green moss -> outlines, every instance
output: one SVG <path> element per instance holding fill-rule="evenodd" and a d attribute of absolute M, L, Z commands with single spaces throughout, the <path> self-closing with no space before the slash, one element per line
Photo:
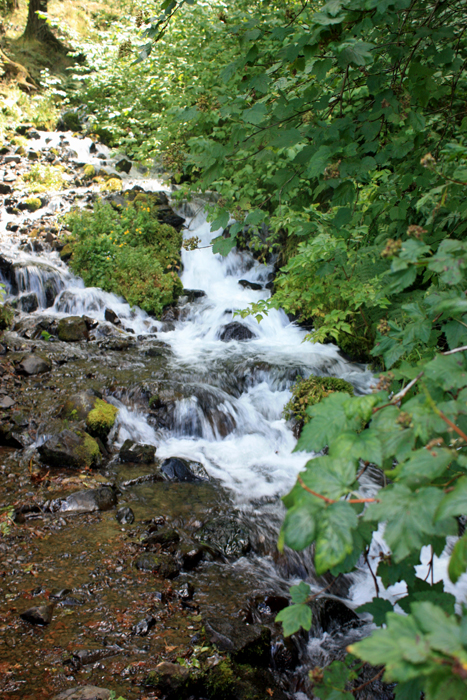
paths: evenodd
<path fill-rule="evenodd" d="M 159 395 L 153 395 L 149 400 L 149 408 L 150 408 L 159 402 Z"/>
<path fill-rule="evenodd" d="M 8 304 L 0 305 L 0 330 L 9 329 L 13 320 L 14 316 L 14 311 Z"/>
<path fill-rule="evenodd" d="M 306 380 L 299 378 L 293 388 L 291 398 L 284 408 L 283 415 L 287 420 L 294 418 L 306 424 L 310 419 L 306 411 L 307 408 L 318 403 L 324 398 L 330 394 L 336 392 L 345 392 L 351 395 L 355 394 L 351 384 L 344 380 L 331 377 L 319 377 L 312 375 Z"/>
<path fill-rule="evenodd" d="M 100 450 L 96 440 L 87 433 L 76 433 L 84 438 L 83 443 L 77 447 L 75 452 L 77 460 L 83 468 L 88 468 L 100 462 Z"/>
<path fill-rule="evenodd" d="M 60 256 L 61 260 L 65 261 L 65 262 L 71 258 L 73 252 L 73 248 L 70 244 L 66 244 L 60 252 Z"/>
<path fill-rule="evenodd" d="M 180 254 L 182 234 L 169 225 L 161 224 L 157 219 L 157 206 L 137 207 L 131 203 L 117 211 L 108 203 L 96 202 L 93 212 L 80 210 L 70 213 L 67 222 L 76 240 L 71 243 L 73 255 L 69 264 L 75 272 L 82 277 L 86 285 L 100 287 L 107 291 L 122 295 L 132 305 L 137 305 L 148 313 L 160 316 L 166 306 L 174 303 L 184 288 L 176 272 L 180 265 Z"/>
<path fill-rule="evenodd" d="M 118 408 L 96 397 L 94 408 L 89 413 L 86 419 L 86 424 L 91 434 L 101 439 L 105 439 L 114 425 L 118 412 Z"/>
<path fill-rule="evenodd" d="M 88 179 L 93 178 L 96 174 L 96 170 L 93 164 L 86 164 L 84 167 L 83 171 L 84 177 Z"/>
<path fill-rule="evenodd" d="M 36 193 L 45 192 L 51 190 L 60 190 L 65 186 L 64 170 L 64 166 L 57 166 L 38 163 L 34 166 L 18 180 L 19 184 L 23 183 L 25 189 L 32 193 Z"/>
<path fill-rule="evenodd" d="M 236 677 L 231 662 L 227 659 L 225 659 L 207 673 L 205 684 L 210 694 L 218 700 L 227 700 L 232 698 L 234 687 L 236 683 Z"/>
<path fill-rule="evenodd" d="M 120 179 L 116 177 L 111 177 L 105 182 L 100 187 L 101 191 L 116 192 L 120 192 L 122 189 L 122 183 Z"/>
<path fill-rule="evenodd" d="M 42 204 L 41 200 L 37 197 L 32 197 L 32 196 L 28 198 L 24 202 L 28 210 L 28 211 L 33 212 L 39 209 L 42 205 Z"/>

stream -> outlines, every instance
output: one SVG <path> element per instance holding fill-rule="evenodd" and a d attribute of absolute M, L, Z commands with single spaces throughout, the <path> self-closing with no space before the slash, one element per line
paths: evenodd
<path fill-rule="evenodd" d="M 175 213 L 184 218 L 184 237 L 199 237 L 199 249 L 182 251 L 184 291 L 176 307 L 157 320 L 114 295 L 84 285 L 60 259 L 61 215 L 74 205 L 87 206 L 98 193 L 97 185 L 84 183 L 79 173 L 87 162 L 116 174 L 116 160 L 105 146 L 68 133 L 27 132 L 26 136 L 40 160 L 66 163 L 68 183 L 63 191 L 45 193 L 43 206 L 34 213 L 17 210 L 22 197 L 15 187 L 16 178 L 30 166 L 25 158 L 3 155 L 4 205 L 0 222 L 0 275 L 16 311 L 13 327 L 1 341 L 3 446 L 0 450 L 0 508 L 15 507 L 10 533 L 0 540 L 0 579 L 4 593 L 0 615 L 0 687 L 4 698 L 48 698 L 80 684 L 109 688 L 129 699 L 160 697 L 144 680 L 160 661 L 189 664 L 209 653 L 213 668 L 221 660 L 220 651 L 202 652 L 205 634 L 225 633 L 226 619 L 249 631 L 263 625 L 271 631 L 267 697 L 311 698 L 306 670 L 343 656 L 346 645 L 368 632 L 372 617 L 356 615 L 353 608 L 372 597 L 373 581 L 367 570 L 346 577 L 317 579 L 313 570 L 311 552 L 278 554 L 276 543 L 284 511 L 280 498 L 291 488 L 310 455 L 293 451 L 296 441 L 282 413 L 296 378 L 315 375 L 345 378 L 358 394 L 371 391 L 372 374 L 363 366 L 348 362 L 335 346 L 304 342 L 306 331 L 290 321 L 283 311 L 272 309 L 259 325 L 252 316 L 241 321 L 233 312 L 270 295 L 267 285 L 274 276 L 274 264 L 260 264 L 250 252 L 233 250 L 226 258 L 213 254 L 209 245 L 213 236 L 201 200 L 188 203 Z M 101 466 L 81 472 L 44 466 L 39 450 L 58 429 L 60 409 L 69 397 L 88 390 L 97 393 L 119 409 Z M 315 592 L 326 589 L 314 602 L 312 631 L 285 642 L 273 617 L 289 601 L 288 587 L 304 578 Z M 149 549 L 146 544 L 162 526 L 176 532 L 166 550 L 179 569 L 165 579 L 137 564 Z M 74 512 L 59 505 L 73 493 L 105 487 L 115 495 L 111 509 Z M 68 316 L 85 316 L 89 334 L 82 342 L 62 342 L 53 335 L 57 323 Z M 124 191 L 137 187 L 146 192 L 171 192 L 155 175 L 133 168 L 121 175 Z M 157 448 L 152 462 L 123 462 L 118 453 L 127 440 Z M 19 617 L 28 608 L 53 604 L 52 620 L 46 625 L 31 624 Z M 174 458 L 192 471 L 183 480 L 160 478 L 160 467 Z M 50 361 L 51 371 L 29 374 L 17 369 L 30 353 Z M 361 480 L 362 493 L 371 494 L 378 488 L 378 473 L 369 469 Z M 392 698 L 390 690 L 379 682 L 365 697 Z M 119 515 L 124 508 L 131 510 L 134 522 Z M 375 542 L 375 557 L 385 543 Z"/>

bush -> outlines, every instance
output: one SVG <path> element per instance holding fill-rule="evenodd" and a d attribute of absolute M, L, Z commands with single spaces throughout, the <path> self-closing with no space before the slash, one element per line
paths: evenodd
<path fill-rule="evenodd" d="M 288 420 L 295 418 L 303 425 L 310 421 L 310 417 L 307 412 L 307 408 L 318 403 L 324 398 L 335 392 L 345 392 L 353 396 L 353 388 L 351 384 L 344 380 L 332 377 L 320 377 L 312 375 L 307 379 L 299 378 L 293 388 L 291 398 L 284 408 L 283 415 Z"/>
<path fill-rule="evenodd" d="M 74 211 L 68 215 L 67 222 L 73 237 L 69 243 L 72 254 L 69 264 L 73 271 L 80 275 L 87 286 L 98 286 L 107 291 L 124 296 L 131 305 L 136 305 L 149 313 L 160 316 L 164 307 L 174 302 L 182 290 L 182 284 L 177 274 L 180 264 L 180 252 L 182 235 L 169 225 L 159 223 L 156 217 L 157 211 L 155 207 L 129 203 L 118 212 L 110 204 L 97 201 L 93 211 Z"/>

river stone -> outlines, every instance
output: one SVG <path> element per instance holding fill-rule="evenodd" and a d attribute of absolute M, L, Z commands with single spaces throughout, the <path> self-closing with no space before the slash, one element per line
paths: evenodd
<path fill-rule="evenodd" d="M 186 289 L 184 288 L 181 295 L 187 297 L 189 302 L 192 302 L 197 299 L 207 296 L 205 291 L 204 290 L 192 289 Z"/>
<path fill-rule="evenodd" d="M 39 625 L 43 626 L 47 625 L 51 622 L 54 608 L 54 604 L 47 604 L 49 605 L 37 606 L 30 608 L 21 614 L 20 617 L 24 620 L 34 625 Z"/>
<path fill-rule="evenodd" d="M 52 700 L 109 700 L 111 694 L 109 690 L 93 686 L 81 686 L 68 689 L 55 696 Z"/>
<path fill-rule="evenodd" d="M 96 441 L 88 434 L 82 431 L 73 431 L 66 429 L 56 435 L 51 436 L 41 445 L 37 448 L 43 461 L 51 467 L 66 467 L 77 469 L 93 466 L 100 464 L 101 458 L 99 447 Z"/>
<path fill-rule="evenodd" d="M 191 462 L 181 458 L 175 457 L 171 457 L 162 461 L 161 471 L 168 480 L 180 482 L 193 482 L 206 481 L 208 478 L 204 468 L 199 463 Z"/>
<path fill-rule="evenodd" d="M 13 307 L 21 310 L 26 313 L 32 313 L 38 309 L 39 305 L 37 296 L 35 292 L 31 292 L 23 294 L 13 301 L 11 304 Z"/>
<path fill-rule="evenodd" d="M 129 173 L 132 167 L 132 163 L 129 159 L 124 158 L 120 160 L 115 164 L 116 171 L 123 172 L 127 174 Z"/>
<path fill-rule="evenodd" d="M 35 355 L 27 355 L 19 364 L 17 368 L 20 373 L 28 375 L 34 375 L 50 371 L 52 365 L 49 360 L 39 356 Z"/>
<path fill-rule="evenodd" d="M 94 407 L 96 398 L 96 393 L 92 390 L 86 390 L 72 395 L 67 399 L 62 410 L 62 416 L 67 419 L 82 420 L 86 420 L 89 413 Z"/>
<path fill-rule="evenodd" d="M 144 545 L 149 548 L 159 544 L 162 548 L 166 548 L 174 544 L 177 544 L 180 540 L 180 536 L 178 532 L 174 529 L 163 528 L 163 529 L 157 531 L 150 534 L 144 541 Z"/>
<path fill-rule="evenodd" d="M 120 461 L 126 463 L 154 463 L 155 457 L 156 447 L 150 445 L 137 443 L 127 438 L 123 444 L 119 452 Z"/>
<path fill-rule="evenodd" d="M 58 335 L 59 339 L 65 342 L 76 342 L 88 339 L 88 332 L 86 323 L 80 316 L 71 316 L 60 320 L 58 327 Z"/>
<path fill-rule="evenodd" d="M 121 322 L 118 316 L 112 309 L 106 308 L 104 314 L 105 321 L 109 322 L 113 324 L 120 324 Z"/>
<path fill-rule="evenodd" d="M 146 636 L 150 630 L 156 623 L 156 619 L 152 616 L 148 616 L 142 620 L 137 623 L 133 628 L 133 634 L 140 636 Z"/>
<path fill-rule="evenodd" d="M 159 577 L 169 579 L 175 578 L 180 572 L 180 568 L 174 557 L 167 553 L 156 554 L 144 553 L 138 557 L 135 563 L 135 567 L 139 570 L 145 572 L 151 572 L 156 573 Z"/>
<path fill-rule="evenodd" d="M 153 671 L 149 673 L 143 685 L 156 688 L 169 697 L 185 697 L 183 691 L 188 683 L 191 671 L 183 666 L 165 661 L 158 664 Z"/>
<path fill-rule="evenodd" d="M 8 396 L 2 395 L 4 396 L 0 396 L 0 408 L 7 409 L 12 407 L 16 402 L 15 400 Z"/>
<path fill-rule="evenodd" d="M 116 515 L 116 519 L 119 523 L 124 525 L 127 524 L 131 524 L 135 521 L 135 517 L 134 513 L 130 507 L 123 507 L 118 510 Z"/>
<path fill-rule="evenodd" d="M 251 545 L 248 533 L 242 525 L 226 517 L 214 518 L 203 525 L 195 534 L 195 538 L 200 542 L 207 545 L 227 558 L 238 558 L 246 554 L 250 550 Z"/>
<path fill-rule="evenodd" d="M 226 618 L 211 616 L 207 616 L 203 621 L 207 636 L 210 642 L 216 645 L 220 651 L 229 652 L 236 661 L 252 665 L 267 666 L 270 660 L 271 632 L 268 627 L 257 625 L 248 625 L 236 618 Z"/>
<path fill-rule="evenodd" d="M 115 506 L 117 502 L 117 497 L 114 489 L 108 486 L 103 486 L 98 488 L 80 491 L 69 495 L 67 498 L 60 501 L 60 512 L 71 513 L 80 513 L 101 511 L 105 511 L 109 510 Z"/>
<path fill-rule="evenodd" d="M 259 283 L 253 282 L 243 279 L 242 279 L 238 281 L 239 286 L 240 285 L 246 289 L 257 290 L 261 290 L 263 287 L 263 285 Z"/>
<path fill-rule="evenodd" d="M 221 341 L 225 342 L 229 342 L 233 340 L 240 340 L 238 341 L 248 340 L 256 337 L 255 335 L 248 327 L 241 323 L 237 322 L 231 322 L 223 327 L 219 336 Z"/>

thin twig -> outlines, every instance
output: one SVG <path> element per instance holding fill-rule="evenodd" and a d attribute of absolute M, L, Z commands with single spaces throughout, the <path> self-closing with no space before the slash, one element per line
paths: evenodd
<path fill-rule="evenodd" d="M 405 396 L 408 392 L 424 374 L 423 370 L 403 389 L 394 396 L 391 403 L 397 402 Z"/>
<path fill-rule="evenodd" d="M 375 681 L 379 678 L 381 677 L 385 670 L 384 666 L 376 675 L 356 688 L 350 691 L 354 694 L 358 692 L 368 685 Z"/>
<path fill-rule="evenodd" d="M 298 481 L 302 487 L 308 492 L 329 504 L 337 503 L 338 501 L 324 496 L 314 491 L 307 486 L 300 475 L 298 475 Z M 372 503 L 377 502 L 381 502 L 377 499 L 373 498 L 365 498 L 361 499 L 350 499 L 345 502 L 352 504 Z"/>
<path fill-rule="evenodd" d="M 376 593 L 376 597 L 380 598 L 379 597 L 379 588 L 378 584 L 377 579 L 373 571 L 369 562 L 368 555 L 369 549 L 367 548 L 364 553 L 364 558 L 374 582 Z"/>
<path fill-rule="evenodd" d="M 443 355 L 450 355 L 454 354 L 458 352 L 466 351 L 467 350 L 467 346 L 461 346 L 463 347 L 456 348 L 452 350 L 446 352 L 440 353 Z"/>

